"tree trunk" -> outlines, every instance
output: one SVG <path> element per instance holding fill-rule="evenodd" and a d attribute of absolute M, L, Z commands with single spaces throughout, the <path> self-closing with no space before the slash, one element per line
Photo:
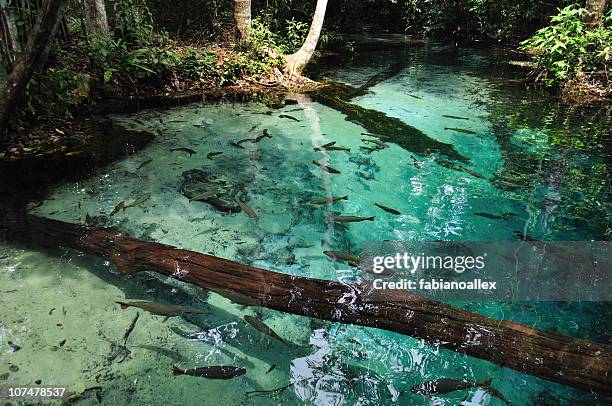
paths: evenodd
<path fill-rule="evenodd" d="M 104 0 L 83 0 L 83 7 L 86 23 L 87 34 L 92 35 L 105 35 L 109 33 L 109 29 L 106 10 Z"/>
<path fill-rule="evenodd" d="M 241 43 L 248 43 L 250 34 L 251 22 L 251 0 L 234 0 L 234 17 L 236 25 L 237 31 L 237 40 Z"/>
<path fill-rule="evenodd" d="M 41 70 L 46 62 L 49 46 L 55 34 L 62 14 L 64 0 L 47 0 L 41 8 L 35 24 L 31 31 L 24 51 L 16 58 L 12 70 L 7 77 L 5 86 L 0 91 L 0 140 L 5 136 L 9 121 L 14 115 L 28 83 L 34 72 Z"/>
<path fill-rule="evenodd" d="M 6 42 L 7 50 L 11 51 L 13 59 L 22 51 L 18 35 L 17 25 L 16 25 L 13 11 L 9 9 L 8 0 L 0 0 L 0 8 L 5 20 L 6 26 L 5 38 Z"/>
<path fill-rule="evenodd" d="M 317 0 L 317 4 L 311 25 L 307 37 L 302 46 L 298 51 L 293 54 L 286 56 L 286 63 L 285 72 L 292 76 L 299 76 L 305 67 L 309 62 L 316 48 L 320 35 L 323 24 L 328 0 Z"/>
<path fill-rule="evenodd" d="M 612 347 L 586 340 L 557 335 L 507 320 L 496 320 L 402 291 L 389 291 L 382 293 L 362 284 L 351 284 L 282 274 L 162 244 L 137 240 L 115 228 L 93 228 L 4 210 L 0 215 L 0 236 L 22 239 L 52 247 L 64 246 L 99 256 L 114 263 L 122 274 L 151 271 L 166 275 L 220 294 L 240 304 L 262 306 L 289 313 L 333 321 L 383 329 L 418 338 L 435 345 L 559 383 L 607 395 L 612 395 Z"/>
<path fill-rule="evenodd" d="M 586 0 L 585 8 L 587 9 L 588 13 L 585 19 L 586 24 L 591 28 L 595 28 L 601 24 L 602 22 L 605 9 L 606 0 Z"/>

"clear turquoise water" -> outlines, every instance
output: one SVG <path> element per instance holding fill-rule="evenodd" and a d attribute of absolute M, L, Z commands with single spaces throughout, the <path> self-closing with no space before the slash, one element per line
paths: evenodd
<path fill-rule="evenodd" d="M 151 131 L 159 135 L 146 149 L 97 171 L 90 179 L 58 186 L 34 213 L 71 222 L 83 222 L 86 216 L 108 215 L 119 201 L 130 201 L 148 192 L 152 198 L 100 222 L 118 227 L 139 238 L 153 240 L 290 274 L 353 282 L 361 279 L 359 272 L 331 262 L 322 252 L 327 249 L 357 252 L 364 242 L 386 240 L 516 240 L 516 232 L 547 240 L 603 240 L 609 235 L 610 205 L 604 131 L 609 122 L 596 109 L 571 107 L 508 80 L 519 75 L 503 65 L 504 54 L 497 50 L 456 49 L 431 45 L 365 53 L 350 63 L 319 73 L 325 78 L 358 86 L 392 62 L 406 62 L 406 68 L 351 102 L 398 118 L 440 142 L 451 143 L 485 179 L 439 165 L 433 155 L 421 156 L 389 142 L 389 148 L 370 153 L 361 149 L 364 129 L 339 112 L 312 101 L 308 95 L 287 95 L 298 102 L 272 111 L 263 103 L 197 104 L 112 118 L 126 128 Z M 415 339 L 380 330 L 322 322 L 260 308 L 244 309 L 218 296 L 151 273 L 122 279 L 108 263 L 68 250 L 45 251 L 10 244 L 0 245 L 1 289 L 0 374 L 18 365 L 5 384 L 25 384 L 41 378 L 45 384 L 66 384 L 76 392 L 94 384 L 102 386 L 102 403 L 197 404 L 369 404 L 494 405 L 503 403 L 479 388 L 426 398 L 409 392 L 412 386 L 436 378 L 488 379 L 514 404 L 606 404 L 593 395 L 431 346 Z M 456 305 L 496 318 L 513 320 L 559 333 L 610 343 L 610 309 L 606 303 L 499 303 L 477 302 Z M 239 192 L 259 217 L 222 213 L 205 202 L 191 202 L 179 191 L 184 172 L 200 169 Z M 127 298 L 204 306 L 212 311 L 204 316 L 162 320 L 143 311 L 128 345 L 131 354 L 121 362 L 111 354 L 137 311 L 119 309 L 113 302 Z M 184 367 L 232 363 L 246 367 L 247 375 L 224 382 L 172 376 L 172 364 Z M 291 344 L 285 346 L 260 334 L 241 319 L 246 314 L 258 316 Z M 337 226 L 326 219 L 331 214 L 376 216 L 376 221 Z M 313 199 L 346 195 L 349 199 L 323 208 L 305 203 Z M 273 138 L 235 148 L 228 143 L 261 135 L 265 128 Z M 246 391 L 276 388 L 295 383 L 276 396 L 248 396 Z M 316 152 L 312 150 L 331 141 L 351 151 Z M 516 214 L 506 221 L 477 217 L 477 212 Z M 188 340 L 171 329 L 202 333 L 199 340 Z M 342 173 L 328 175 L 311 161 L 323 162 Z M 380 210 L 375 202 L 401 211 L 399 217 Z M 196 155 L 170 150 L 181 146 L 196 150 Z M 468 129 L 476 134 L 459 133 L 446 127 Z M 224 152 L 212 160 L 205 157 L 212 151 Z M 51 348 L 63 339 L 68 340 L 58 351 Z M 23 347 L 13 353 L 8 340 Z M 90 393 L 81 403 L 95 402 Z M 153 162 L 139 169 L 139 165 L 150 158 Z M 285 113 L 300 121 L 278 117 Z M 465 121 L 443 115 L 467 117 Z"/>

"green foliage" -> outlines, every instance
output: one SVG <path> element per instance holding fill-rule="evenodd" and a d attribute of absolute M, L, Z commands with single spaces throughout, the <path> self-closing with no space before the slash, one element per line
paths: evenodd
<path fill-rule="evenodd" d="M 118 37 L 130 45 L 142 46 L 151 44 L 158 35 L 154 30 L 153 19 L 150 11 L 145 0 L 114 0 L 112 3 L 115 15 L 115 28 L 119 33 Z"/>
<path fill-rule="evenodd" d="M 285 53 L 291 53 L 296 51 L 300 48 L 304 41 L 308 33 L 309 28 L 309 24 L 299 21 L 292 19 L 286 21 L 285 31 L 282 35 L 283 40 L 282 43 Z M 319 41 L 324 44 L 325 38 L 322 35 Z"/>
<path fill-rule="evenodd" d="M 72 119 L 72 107 L 76 106 L 89 96 L 89 77 L 85 74 L 75 72 L 69 68 L 60 66 L 49 68 L 45 75 L 35 75 L 30 81 L 27 86 L 26 93 L 26 102 L 25 107 L 21 112 L 21 117 L 26 116 L 35 117 L 42 114 L 60 118 Z"/>
<path fill-rule="evenodd" d="M 548 85 L 570 80 L 582 73 L 600 70 L 608 70 L 612 55 L 612 12 L 609 12 L 600 26 L 594 29 L 589 29 L 583 20 L 588 11 L 573 4 L 560 10 L 559 14 L 553 17 L 550 26 L 541 29 L 532 37 L 522 43 L 523 49 L 533 50 L 539 73 L 539 78 Z"/>
<path fill-rule="evenodd" d="M 306 37 L 309 28 L 308 24 L 293 19 L 285 21 L 281 31 L 277 33 L 272 31 L 271 27 L 266 22 L 269 18 L 258 18 L 252 19 L 250 38 L 250 46 L 256 50 L 260 50 L 268 48 L 275 49 L 282 54 L 288 54 L 294 52 L 300 48 Z"/>
<path fill-rule="evenodd" d="M 501 2 L 494 0 L 403 0 L 402 9 L 406 24 L 406 31 L 441 37 L 457 39 L 467 39 L 476 38 L 500 41 L 510 41 L 525 38 L 543 25 L 554 8 L 567 2 L 567 0 L 555 0 L 551 2 L 524 0 L 510 0 Z"/>

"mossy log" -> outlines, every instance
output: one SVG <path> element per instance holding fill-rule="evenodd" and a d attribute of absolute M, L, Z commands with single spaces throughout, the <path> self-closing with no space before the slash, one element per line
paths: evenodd
<path fill-rule="evenodd" d="M 361 284 L 349 284 L 282 274 L 163 244 L 138 240 L 115 228 L 94 228 L 5 210 L 0 216 L 0 236 L 23 239 L 51 247 L 63 246 L 72 248 L 101 257 L 114 263 L 123 275 L 144 271 L 153 271 L 216 292 L 244 305 L 258 305 L 284 312 L 343 323 L 383 329 L 414 337 L 444 348 L 494 363 L 498 365 L 584 390 L 596 392 L 608 396 L 612 395 L 612 347 L 591 341 L 558 335 L 506 320 L 496 320 L 403 291 L 381 292 Z"/>

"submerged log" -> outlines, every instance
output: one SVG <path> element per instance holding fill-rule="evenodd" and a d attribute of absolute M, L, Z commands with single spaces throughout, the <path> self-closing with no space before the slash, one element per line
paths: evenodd
<path fill-rule="evenodd" d="M 586 340 L 557 335 L 507 320 L 496 320 L 402 291 L 384 292 L 373 290 L 368 286 L 286 275 L 162 244 L 138 240 L 115 228 L 94 228 L 9 211 L 0 214 L 0 234 L 53 247 L 64 246 L 99 256 L 114 263 L 123 275 L 144 271 L 153 271 L 214 291 L 241 304 L 262 306 L 289 313 L 344 323 L 384 329 L 424 340 L 429 343 L 522 372 L 584 390 L 612 396 L 612 347 Z"/>
<path fill-rule="evenodd" d="M 395 143 L 402 148 L 420 155 L 441 154 L 451 159 L 466 163 L 470 161 L 458 152 L 453 145 L 438 141 L 430 137 L 420 130 L 395 117 L 391 117 L 382 112 L 360 106 L 349 101 L 359 89 L 340 84 L 335 84 L 327 88 L 311 94 L 311 98 L 317 102 L 338 111 L 346 116 L 346 120 L 358 124 L 370 133 L 385 136 L 385 141 Z"/>

